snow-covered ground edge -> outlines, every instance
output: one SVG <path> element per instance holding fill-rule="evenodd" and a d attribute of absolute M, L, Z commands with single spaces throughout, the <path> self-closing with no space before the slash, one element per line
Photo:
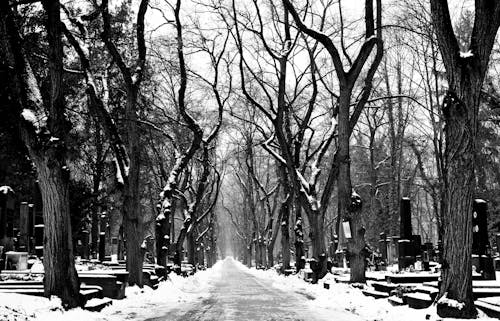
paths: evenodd
<path fill-rule="evenodd" d="M 351 285 L 342 283 L 335 283 L 331 274 L 327 276 L 316 284 L 310 284 L 300 279 L 297 275 L 285 276 L 279 274 L 273 270 L 257 270 L 253 268 L 250 269 L 239 262 L 235 262 L 238 266 L 255 276 L 272 282 L 272 286 L 289 293 L 298 293 L 310 299 L 305 301 L 311 310 L 326 316 L 334 316 L 337 314 L 345 315 L 346 311 L 352 313 L 356 317 L 352 320 L 373 320 L 396 321 L 420 321 L 425 320 L 456 321 L 461 319 L 442 318 L 437 315 L 435 304 L 428 308 L 419 310 L 410 308 L 407 306 L 393 306 L 385 299 L 377 299 L 363 295 L 360 289 L 352 287 Z M 478 309 L 479 318 L 475 320 L 498 320 L 489 317 Z M 324 281 L 330 281 L 330 289 L 324 289 L 323 284 Z"/>
<path fill-rule="evenodd" d="M 193 304 L 209 296 L 211 288 L 210 280 L 220 275 L 222 261 L 218 261 L 212 268 L 198 272 L 194 275 L 186 278 L 171 273 L 168 280 L 160 283 L 158 289 L 154 290 L 146 286 L 142 289 L 135 287 L 126 288 L 126 298 L 122 300 L 113 300 L 112 304 L 99 312 L 90 312 L 80 308 L 64 311 L 58 298 L 46 299 L 48 298 L 16 294 L 6 294 L 0 293 L 0 320 L 5 321 L 35 320 L 40 321 L 119 321 L 127 319 L 145 319 L 163 316 L 171 310 L 187 304 Z"/>

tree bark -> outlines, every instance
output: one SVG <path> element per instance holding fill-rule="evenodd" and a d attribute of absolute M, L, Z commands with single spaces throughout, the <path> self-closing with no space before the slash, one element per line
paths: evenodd
<path fill-rule="evenodd" d="M 296 205 L 296 218 L 294 230 L 295 234 L 295 266 L 297 272 L 304 268 L 306 263 L 305 259 L 304 242 L 303 226 L 302 213 L 302 209 L 300 205 L 300 201 L 295 197 Z"/>
<path fill-rule="evenodd" d="M 320 214 L 309 216 L 311 234 L 310 235 L 312 243 L 312 255 L 316 262 L 315 267 L 311 266 L 314 274 L 313 278 L 313 282 L 316 282 L 327 274 L 327 267 L 325 237 L 324 223 L 323 218 Z"/>
<path fill-rule="evenodd" d="M 352 197 L 353 193 L 351 181 L 350 168 L 350 150 L 349 146 L 350 140 L 349 120 L 350 100 L 351 92 L 341 92 L 339 99 L 338 132 L 338 145 L 339 175 L 337 183 L 338 193 L 338 207 L 339 219 L 349 221 L 351 232 L 351 238 L 348 238 L 347 248 L 349 255 L 349 259 L 351 271 L 350 276 L 350 282 L 359 282 L 363 283 L 366 281 L 365 276 L 364 251 L 361 251 L 365 248 L 364 229 L 362 223 L 361 212 L 352 212 Z"/>
<path fill-rule="evenodd" d="M 279 211 L 278 217 L 274 226 L 272 226 L 273 222 L 271 222 L 272 230 L 269 237 L 268 236 L 267 253 L 267 267 L 270 268 L 274 266 L 274 246 L 278 235 L 279 229 L 280 231 L 279 227 L 281 223 L 281 211 Z"/>
<path fill-rule="evenodd" d="M 471 122 L 467 118 L 467 112 L 466 105 L 453 92 L 449 92 L 443 104 L 443 108 L 449 109 L 444 113 L 446 122 L 445 135 L 446 140 L 445 159 L 446 163 L 444 225 L 442 279 L 439 294 L 466 304 L 465 310 L 460 311 L 460 317 L 471 317 L 476 315 L 472 292 L 472 263 L 471 258 L 472 252 L 471 248 L 472 236 L 472 204 L 474 193 L 474 140 L 472 134 Z M 441 304 L 438 308 L 438 313 L 447 315 L 451 313 L 453 318 L 456 312 Z"/>
<path fill-rule="evenodd" d="M 47 34 L 49 63 L 48 67 L 49 83 L 49 93 L 46 101 L 42 100 L 40 86 L 37 82 L 34 73 L 28 60 L 12 10 L 8 1 L 0 2 L 0 16 L 3 23 L 0 29 L 1 34 L 7 45 L 2 54 L 6 55 L 5 60 L 12 59 L 14 67 L 12 71 L 13 80 L 12 89 L 18 101 L 19 124 L 22 138 L 27 147 L 30 156 L 36 167 L 42 196 L 45 231 L 44 246 L 44 294 L 48 297 L 55 295 L 61 298 L 63 307 L 72 308 L 83 304 L 79 291 L 79 282 L 74 263 L 69 204 L 69 173 L 67 167 L 67 147 L 70 125 L 65 116 L 66 105 L 63 89 L 63 47 L 61 36 L 60 5 L 59 1 L 41 1 L 46 15 L 46 28 Z M 37 132 L 36 125 L 21 116 L 28 110 L 34 113 L 45 113 L 47 120 L 44 137 Z"/>
<path fill-rule="evenodd" d="M 186 243 L 187 259 L 188 263 L 194 265 L 192 266 L 196 266 L 197 261 L 196 258 L 196 242 L 195 231 L 194 226 L 191 226 L 186 234 Z"/>
<path fill-rule="evenodd" d="M 70 223 L 69 196 L 69 175 L 63 170 L 59 163 L 45 156 L 33 156 L 32 157 L 37 168 L 37 173 L 41 190 L 43 206 L 44 230 L 44 260 L 43 260 L 45 275 L 44 280 L 44 295 L 48 297 L 55 295 L 61 298 L 64 307 L 69 308 L 78 306 L 83 304 L 79 291 L 80 285 L 74 264 L 73 247 L 71 228 Z"/>
<path fill-rule="evenodd" d="M 441 317 L 474 318 L 478 315 L 474 305 L 472 291 L 472 268 L 471 264 L 472 242 L 472 203 L 475 189 L 475 177 L 474 172 L 477 137 L 480 94 L 497 31 L 500 25 L 500 3 L 495 1 L 481 0 L 475 1 L 475 18 L 470 40 L 469 55 L 462 55 L 453 28 L 447 2 L 443 0 L 431 0 L 431 13 L 441 53 L 446 70 L 449 89 L 443 103 L 443 113 L 445 120 L 445 158 L 443 212 L 443 225 L 444 229 L 443 244 L 442 282 L 440 288 L 439 298 L 445 298 L 459 301 L 463 306 L 459 308 L 449 305 L 446 300 L 438 300 L 437 311 Z"/>
<path fill-rule="evenodd" d="M 104 155 L 102 139 L 101 129 L 96 116 L 95 120 L 96 130 L 95 134 L 96 154 L 96 161 L 94 165 L 95 166 L 93 176 L 92 202 L 91 207 L 91 254 L 92 258 L 97 258 L 98 249 L 99 231 L 99 215 L 100 217 L 99 208 L 99 189 L 101 181 L 103 176 L 104 168 L 104 164 L 103 155 Z"/>
<path fill-rule="evenodd" d="M 134 85 L 134 88 L 129 88 L 126 110 L 126 128 L 128 139 L 128 143 L 127 150 L 130 162 L 128 172 L 128 178 L 125 182 L 123 211 L 124 215 L 123 223 L 126 242 L 127 262 L 127 269 L 129 273 L 129 284 L 142 287 L 143 283 L 143 255 L 141 247 L 143 241 L 142 228 L 142 219 L 140 203 L 140 154 L 141 150 L 138 130 L 137 115 L 137 89 Z"/>

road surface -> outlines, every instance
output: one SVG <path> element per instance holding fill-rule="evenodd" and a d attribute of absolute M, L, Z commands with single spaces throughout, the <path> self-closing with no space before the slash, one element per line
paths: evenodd
<path fill-rule="evenodd" d="M 187 320 L 191 321 L 232 320 L 242 321 L 251 320 L 267 321 L 302 320 L 312 321 L 327 320 L 332 320 L 332 315 L 327 319 L 321 319 L 314 315 L 316 311 L 308 310 L 306 302 L 311 298 L 299 293 L 287 293 L 272 287 L 271 281 L 255 277 L 242 269 L 231 259 L 225 259 L 220 271 L 210 282 L 213 286 L 209 296 L 193 306 L 188 307 L 184 309 L 180 308 L 170 312 L 164 316 L 147 319 L 147 321 Z M 333 319 L 342 320 L 336 315 Z"/>

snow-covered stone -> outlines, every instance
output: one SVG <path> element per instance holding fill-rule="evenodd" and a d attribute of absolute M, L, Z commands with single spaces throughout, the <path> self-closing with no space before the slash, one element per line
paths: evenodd
<path fill-rule="evenodd" d="M 4 194 L 13 193 L 14 193 L 13 189 L 9 186 L 3 185 L 5 186 L 0 186 L 0 193 Z"/>

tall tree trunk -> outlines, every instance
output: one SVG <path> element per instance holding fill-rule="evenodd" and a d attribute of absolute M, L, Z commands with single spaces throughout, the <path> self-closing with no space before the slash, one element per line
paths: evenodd
<path fill-rule="evenodd" d="M 282 208 L 283 214 L 282 212 L 281 229 L 281 238 L 282 258 L 282 272 L 290 268 L 290 248 L 289 225 L 289 209 L 288 204 L 283 204 Z"/>
<path fill-rule="evenodd" d="M 261 253 L 261 249 L 260 244 L 258 238 L 258 236 L 256 236 L 256 238 L 254 240 L 254 247 L 255 249 L 254 254 L 255 262 L 255 266 L 258 267 L 262 266 Z"/>
<path fill-rule="evenodd" d="M 143 225 L 140 205 L 140 199 L 141 195 L 140 188 L 140 153 L 141 151 L 137 120 L 137 88 L 129 88 L 128 93 L 126 112 L 127 119 L 126 124 L 128 143 L 128 153 L 130 161 L 130 166 L 128 170 L 128 175 L 124 189 L 123 220 L 126 243 L 127 259 L 127 270 L 129 273 L 129 284 L 134 285 L 143 286 L 143 254 L 141 249 L 141 245 L 143 241 L 142 230 Z"/>
<path fill-rule="evenodd" d="M 104 156 L 101 127 L 96 116 L 95 118 L 95 133 L 96 155 L 96 159 L 93 177 L 92 202 L 91 209 L 91 219 L 92 223 L 91 228 L 91 255 L 93 258 L 97 258 L 98 249 L 99 231 L 99 215 L 100 217 L 99 208 L 99 189 L 103 174 L 104 170 L 104 167 L 103 154 Z"/>
<path fill-rule="evenodd" d="M 259 240 L 260 254 L 260 259 L 261 265 L 263 268 L 267 267 L 267 260 L 266 249 L 266 245 L 263 239 L 261 238 L 260 242 Z"/>
<path fill-rule="evenodd" d="M 12 9 L 8 1 L 2 1 L 0 5 L 0 15 L 2 22 L 0 29 L 4 47 L 0 52 L 6 61 L 13 60 L 12 79 L 12 89 L 19 108 L 18 112 L 22 138 L 36 167 L 42 196 L 45 231 L 44 246 L 44 294 L 48 297 L 55 295 L 60 297 L 65 308 L 76 307 L 82 303 L 79 292 L 79 282 L 74 263 L 69 204 L 69 173 L 67 167 L 67 146 L 69 137 L 70 125 L 65 116 L 66 107 L 63 87 L 63 61 L 64 55 L 61 37 L 60 1 L 42 1 L 45 14 L 46 31 L 48 44 L 48 76 L 49 94 L 45 102 L 42 98 L 41 91 L 27 57 Z M 44 129 L 44 136 L 37 134 L 36 124 L 21 116 L 30 111 L 35 115 L 40 112 L 47 116 L 47 123 Z"/>
<path fill-rule="evenodd" d="M 325 238 L 324 221 L 322 215 L 315 213 L 309 216 L 310 226 L 311 231 L 312 251 L 313 251 L 312 255 L 316 262 L 315 267 L 311 266 L 314 274 L 313 282 L 316 282 L 327 274 L 327 264 Z"/>
<path fill-rule="evenodd" d="M 187 216 L 184 220 L 183 224 L 180 231 L 175 244 L 175 250 L 174 255 L 173 262 L 176 267 L 178 273 L 180 273 L 180 269 L 182 261 L 184 257 L 183 247 L 184 243 L 185 240 L 187 236 L 188 230 L 191 224 L 191 220 L 192 220 L 188 213 Z"/>
<path fill-rule="evenodd" d="M 80 285 L 74 263 L 73 246 L 70 222 L 69 197 L 69 174 L 63 170 L 60 162 L 56 162 L 48 157 L 44 156 L 36 156 L 32 158 L 37 168 L 37 173 L 41 190 L 43 206 L 44 232 L 44 260 L 43 260 L 45 275 L 44 280 L 44 295 L 48 297 L 55 295 L 61 298 L 64 306 L 68 308 L 78 306 L 82 303 L 79 291 Z"/>
<path fill-rule="evenodd" d="M 280 224 L 281 236 L 282 260 L 282 265 L 281 270 L 283 273 L 285 269 L 290 269 L 290 245 L 289 230 L 290 212 L 292 208 L 293 197 L 293 193 L 288 176 L 287 169 L 284 164 L 280 164 L 278 170 L 282 186 L 283 186 L 284 198 L 280 207 L 280 214 L 281 220 Z"/>
<path fill-rule="evenodd" d="M 251 239 L 246 245 L 245 253 L 246 257 L 246 264 L 248 268 L 252 267 L 252 246 L 253 242 Z"/>
<path fill-rule="evenodd" d="M 155 226 L 156 254 L 156 264 L 163 266 L 166 266 L 167 260 L 170 236 L 170 230 L 169 219 L 160 213 L 161 209 L 161 206 L 159 206 L 159 213 L 157 214 Z"/>
<path fill-rule="evenodd" d="M 196 245 L 194 229 L 193 227 L 190 227 L 186 235 L 186 243 L 187 259 L 188 263 L 194 265 L 192 266 L 196 266 Z"/>
<path fill-rule="evenodd" d="M 294 230 L 295 234 L 295 266 L 297 272 L 304 268 L 306 263 L 305 259 L 304 242 L 303 226 L 302 215 L 302 210 L 299 199 L 295 197 L 296 207 L 296 218 Z"/>
<path fill-rule="evenodd" d="M 471 257 L 472 251 L 472 204 L 475 184 L 474 173 L 478 126 L 480 94 L 492 50 L 500 23 L 500 5 L 497 1 L 475 0 L 474 24 L 470 38 L 469 55 L 462 55 L 453 28 L 447 1 L 431 0 L 431 14 L 441 53 L 446 70 L 449 89 L 443 103 L 443 113 L 445 120 L 445 185 L 443 225 L 444 229 L 443 244 L 444 248 L 442 268 L 442 275 L 437 312 L 441 317 L 474 318 L 478 315 L 473 302 Z M 461 306 L 448 304 L 449 300 L 442 300 L 443 297 L 460 302 Z"/>
<path fill-rule="evenodd" d="M 460 317 L 475 316 L 476 312 L 474 305 L 472 291 L 472 263 L 471 259 L 472 251 L 471 245 L 472 239 L 472 203 L 474 195 L 474 138 L 471 134 L 474 130 L 473 125 L 467 116 L 467 106 L 473 106 L 473 93 L 462 93 L 463 100 L 457 97 L 455 93 L 450 91 L 443 102 L 443 106 L 446 124 L 445 133 L 446 142 L 445 155 L 445 177 L 444 220 L 441 224 L 444 228 L 443 245 L 442 281 L 440 289 L 440 295 L 447 296 L 465 304 L 464 311 L 460 311 Z M 438 305 L 438 312 L 443 312 L 449 308 L 445 305 Z"/>
<path fill-rule="evenodd" d="M 350 149 L 349 145 L 350 137 L 349 124 L 350 96 L 351 92 L 341 92 L 339 100 L 338 133 L 338 149 L 339 165 L 338 192 L 338 207 L 339 219 L 349 221 L 351 237 L 348 238 L 347 247 L 351 271 L 350 276 L 350 282 L 365 282 L 365 260 L 364 253 L 365 243 L 364 236 L 365 232 L 362 223 L 361 211 L 352 212 L 352 200 L 353 192 L 351 183 L 350 168 Z"/>
<path fill-rule="evenodd" d="M 388 117 L 390 140 L 390 166 L 389 187 L 388 204 L 389 232 L 392 235 L 398 235 L 399 229 L 399 212 L 400 188 L 400 176 L 398 162 L 399 162 L 398 141 L 399 141 L 398 132 L 395 116 L 395 107 L 392 99 L 387 99 L 388 111 Z M 387 95 L 391 96 L 392 94 L 389 77 L 389 73 L 387 69 L 387 60 L 385 60 L 384 65 L 385 69 L 384 76 Z M 398 78 L 401 76 L 398 72 Z"/>
<path fill-rule="evenodd" d="M 270 268 L 274 266 L 274 246 L 280 229 L 279 227 L 281 223 L 281 211 L 279 211 L 278 217 L 276 221 L 274 226 L 273 227 L 273 222 L 270 223 L 272 227 L 272 229 L 268 237 L 267 252 L 267 267 Z"/>

